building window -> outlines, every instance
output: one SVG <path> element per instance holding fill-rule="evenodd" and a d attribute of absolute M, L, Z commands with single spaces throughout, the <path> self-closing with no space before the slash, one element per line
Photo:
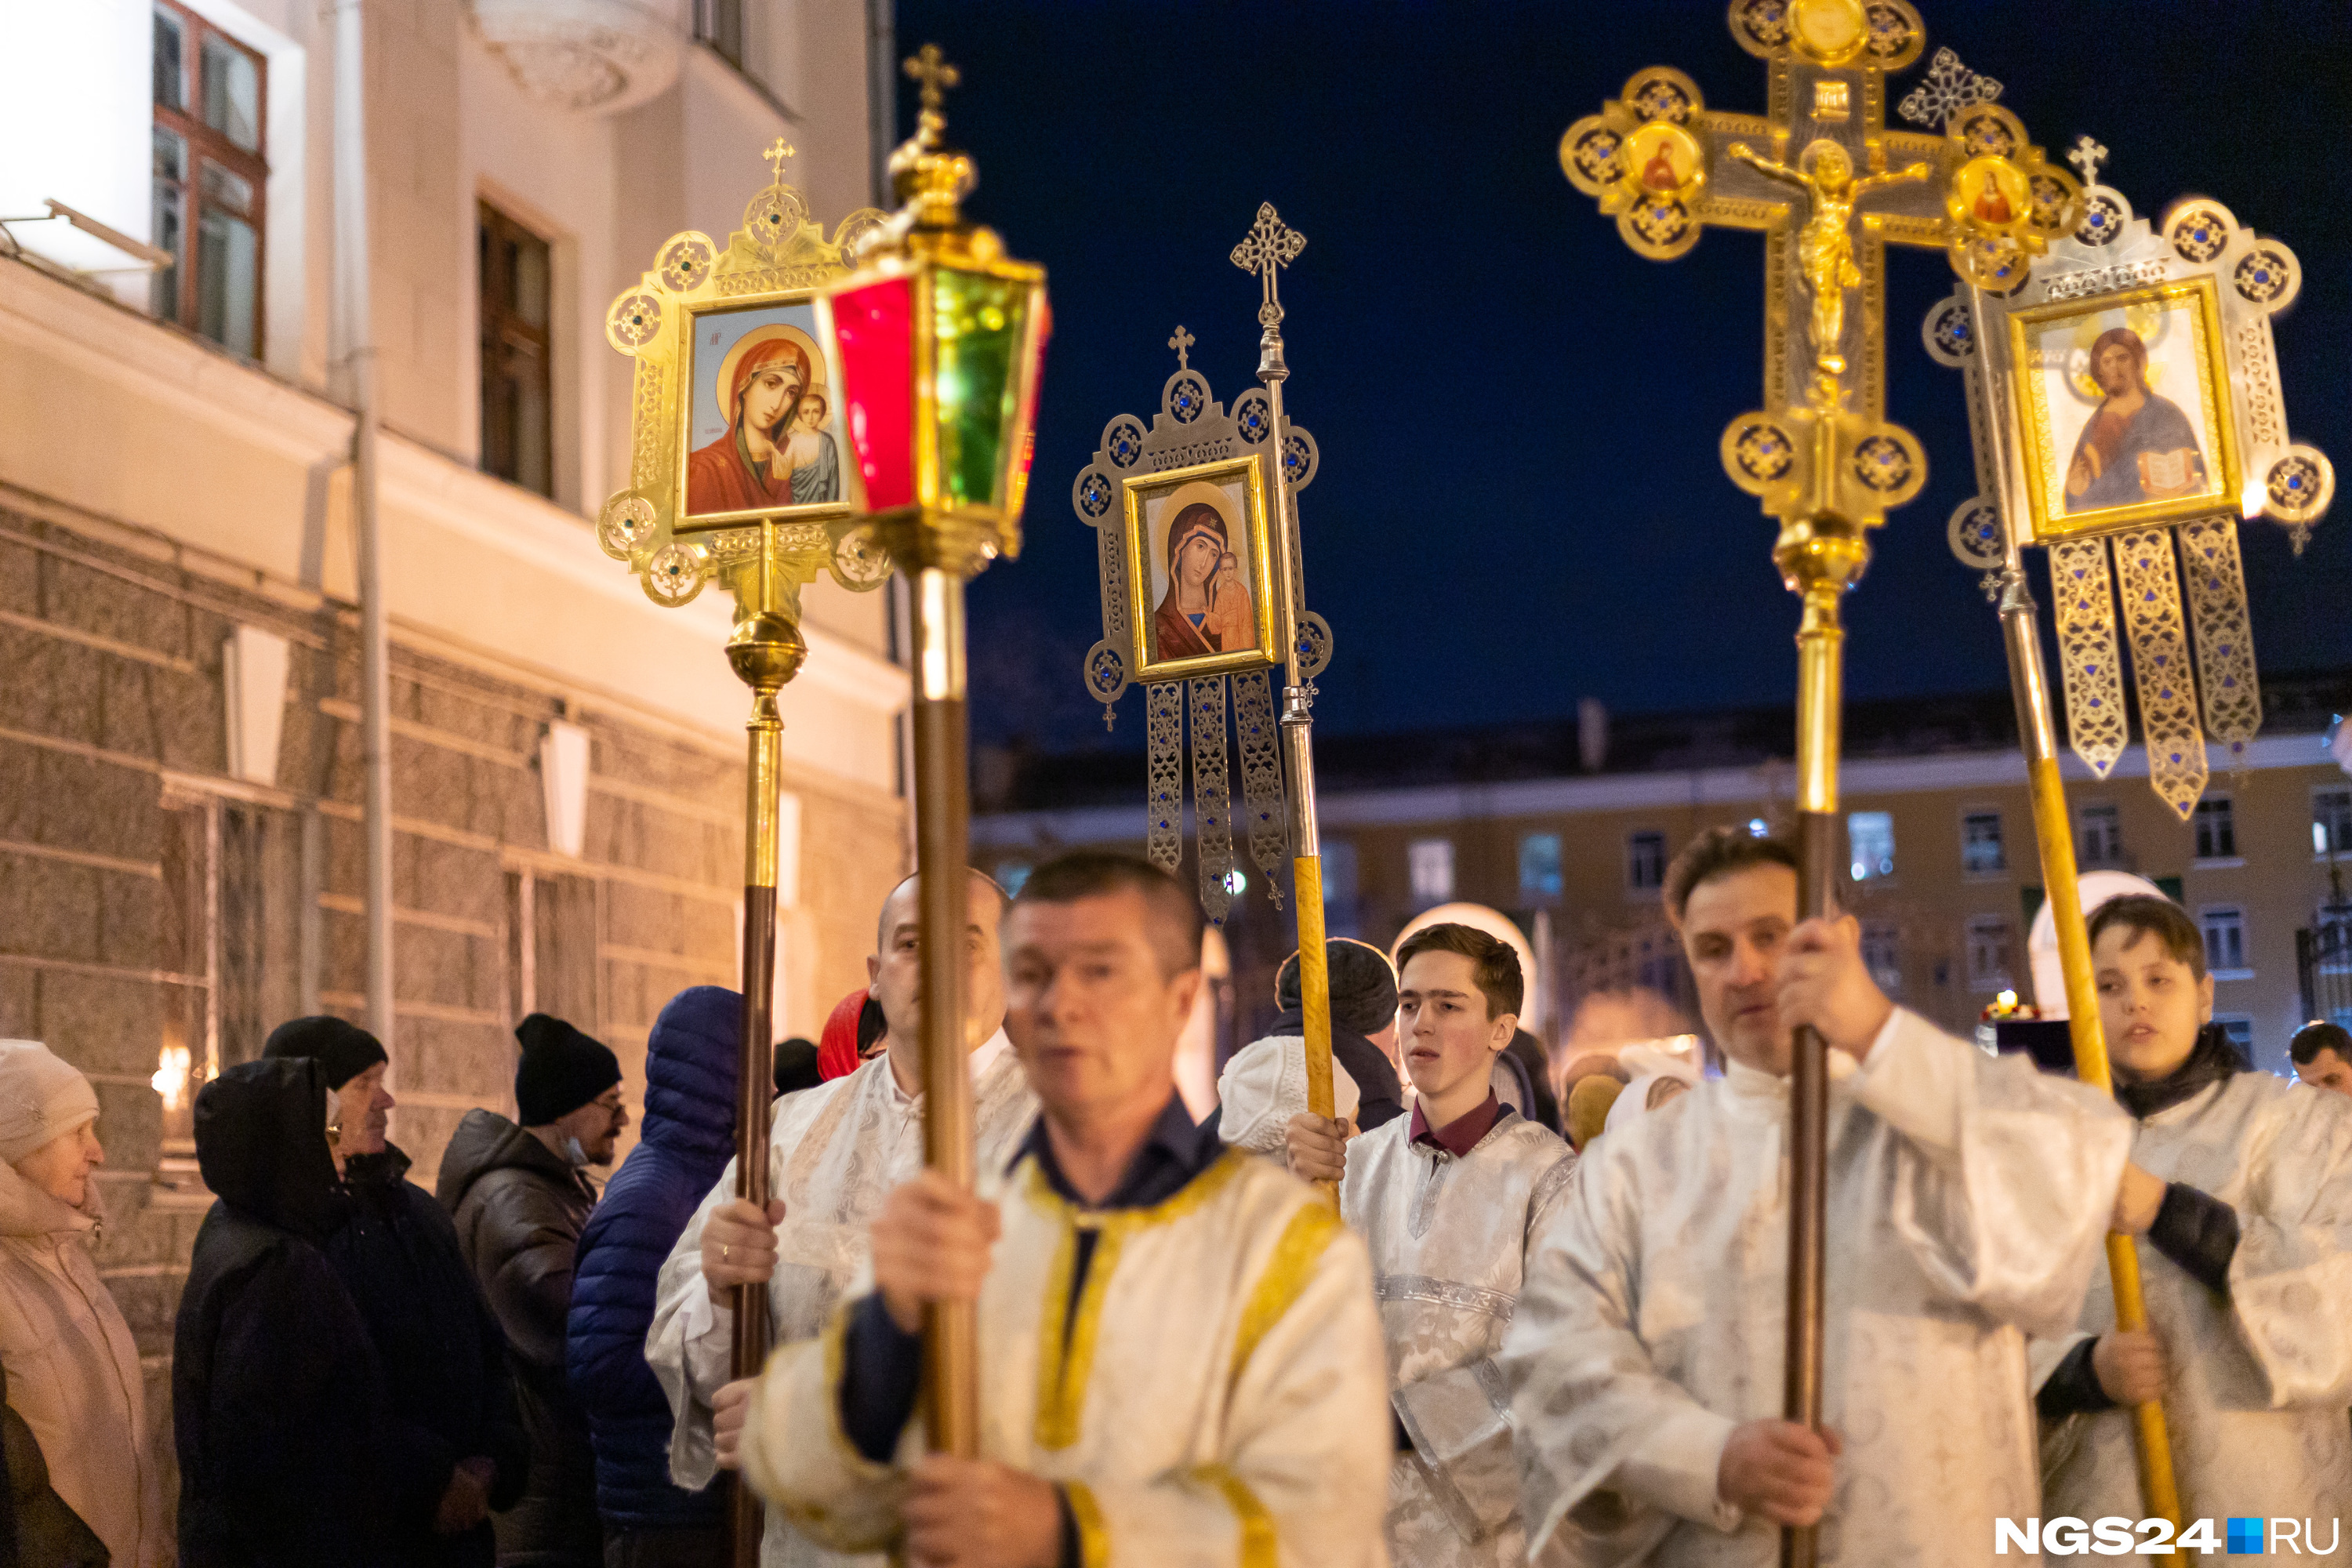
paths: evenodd
<path fill-rule="evenodd" d="M 1857 882 L 1887 879 L 1895 875 L 1895 837 L 1891 814 L 1884 812 L 1854 812 L 1848 815 L 1848 827 L 1851 879 Z"/>
<path fill-rule="evenodd" d="M 2193 811 L 2193 827 L 2196 858 L 2200 860 L 2234 859 L 2239 855 L 2235 845 L 2232 801 L 2227 796 L 2210 796 L 2198 802 Z"/>
<path fill-rule="evenodd" d="M 2119 868 L 2123 867 L 2124 853 L 2118 805 L 2112 803 L 2092 803 L 2082 805 L 2078 812 L 2078 860 L 2084 868 Z"/>
<path fill-rule="evenodd" d="M 2244 1059 L 2250 1062 L 2253 1060 L 2253 1023 L 2251 1016 L 2241 1015 L 2222 1015 L 2217 1014 L 2211 1022 L 2219 1026 Z"/>
<path fill-rule="evenodd" d="M 2006 917 L 1998 915 L 1979 915 L 1969 918 L 1966 928 L 1966 943 L 1969 981 L 1971 991 L 1997 992 L 2012 987 L 2011 972 L 2012 924 Z"/>
<path fill-rule="evenodd" d="M 483 470 L 541 495 L 551 495 L 550 295 L 551 252 L 548 243 L 487 203 L 478 205 L 478 254 L 480 300 L 480 465 Z"/>
<path fill-rule="evenodd" d="M 1563 889 L 1561 837 L 1556 834 L 1528 834 L 1519 840 L 1518 864 L 1521 903 L 1531 905 L 1549 904 L 1559 900 Z"/>
<path fill-rule="evenodd" d="M 1361 931 L 1358 848 L 1352 840 L 1326 838 L 1320 843 L 1320 868 L 1327 935 L 1354 937 Z"/>
<path fill-rule="evenodd" d="M 1891 995 L 1900 991 L 1902 984 L 1899 928 L 1891 922 L 1872 922 L 1864 927 L 1861 941 L 1862 955 L 1866 968 L 1880 989 Z"/>
<path fill-rule="evenodd" d="M 1411 892 L 1415 908 L 1424 908 L 1452 900 L 1454 891 L 1454 847 L 1450 839 L 1435 838 L 1412 841 L 1409 846 L 1408 858 Z"/>
<path fill-rule="evenodd" d="M 742 68 L 744 55 L 744 0 L 694 0 L 695 38 L 709 47 L 739 69 Z"/>
<path fill-rule="evenodd" d="M 171 0 L 157 0 L 152 14 L 152 243 L 173 258 L 154 277 L 152 309 L 157 317 L 188 329 L 247 359 L 259 357 L 266 163 L 264 156 L 265 58 Z"/>
<path fill-rule="evenodd" d="M 2007 871 L 2002 816 L 1996 812 L 1968 812 L 1962 819 L 1963 873 L 1971 876 L 1991 876 Z"/>
<path fill-rule="evenodd" d="M 1629 889 L 1638 892 L 1656 891 L 1663 887 L 1666 860 L 1664 834 L 1658 832 L 1636 832 L 1629 836 L 1627 841 L 1626 882 Z"/>
<path fill-rule="evenodd" d="M 2313 837 L 2315 854 L 2323 858 L 2352 851 L 2352 789 L 2316 789 L 2313 795 Z"/>
<path fill-rule="evenodd" d="M 2200 915 L 2205 943 L 2207 966 L 2216 978 L 2238 978 L 2250 973 L 2246 963 L 2245 921 L 2242 909 L 2233 906 L 2207 906 Z"/>

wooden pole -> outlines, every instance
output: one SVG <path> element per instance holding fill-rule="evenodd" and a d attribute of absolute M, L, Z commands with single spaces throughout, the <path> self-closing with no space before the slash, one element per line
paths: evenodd
<path fill-rule="evenodd" d="M 737 1196 L 764 1207 L 770 1197 L 769 1110 L 772 1098 L 772 1004 L 777 885 L 782 722 L 777 696 L 805 658 L 805 645 L 794 624 L 780 615 L 761 611 L 740 621 L 727 646 L 730 665 L 753 691 L 752 713 L 747 723 L 746 866 L 742 940 L 742 1003 L 737 1105 Z M 764 1366 L 771 1330 L 767 1283 L 756 1282 L 734 1288 L 730 1377 L 735 1381 L 757 1375 Z M 758 1568 L 765 1523 L 765 1505 L 753 1489 L 738 1482 L 731 1501 L 732 1560 L 737 1568 Z M 762 530 L 772 542 L 772 525 Z"/>

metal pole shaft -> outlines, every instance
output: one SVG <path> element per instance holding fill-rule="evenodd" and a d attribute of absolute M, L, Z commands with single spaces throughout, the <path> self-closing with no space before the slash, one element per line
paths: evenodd
<path fill-rule="evenodd" d="M 335 10 L 335 307 L 352 412 L 352 500 L 362 653 L 361 706 L 364 800 L 366 970 L 369 1026 L 395 1063 L 392 900 L 392 845 L 388 675 L 389 653 L 378 497 L 374 349 L 371 326 L 364 46 L 365 18 L 362 0 L 337 0 Z"/>
<path fill-rule="evenodd" d="M 1311 731 L 1312 689 L 1302 676 L 1297 630 L 1293 619 L 1298 599 L 1296 584 L 1300 567 L 1293 553 L 1290 524 L 1292 502 L 1287 472 L 1283 384 L 1286 373 L 1276 317 L 1264 327 L 1259 377 L 1269 392 L 1270 459 L 1275 468 L 1276 590 L 1282 609 L 1278 623 L 1288 628 L 1284 653 L 1286 681 L 1281 728 L 1286 763 L 1293 789 L 1292 845 L 1308 1112 L 1328 1119 L 1335 1113 L 1328 975 Z M 1318 1183 L 1336 1205 L 1336 1184 Z"/>
<path fill-rule="evenodd" d="M 770 1193 L 768 1110 L 772 1095 L 772 1012 L 776 910 L 782 721 L 773 692 L 756 693 L 748 731 L 746 875 L 744 893 L 741 1026 L 737 1105 L 737 1196 L 765 1207 Z M 737 1380 L 756 1376 L 764 1364 L 770 1342 L 769 1287 L 764 1281 L 736 1286 L 733 1294 L 733 1337 L 730 1349 L 730 1377 Z M 734 1561 L 738 1568 L 757 1568 L 765 1524 L 765 1507 L 751 1488 L 738 1484 L 733 1498 Z"/>
<path fill-rule="evenodd" d="M 2058 754 L 2051 696 L 2039 637 L 2037 607 L 2013 547 L 2002 575 L 2000 615 L 2039 852 L 2058 942 L 2077 1079 L 2105 1093 L 2113 1090 Z M 2134 1407 L 2135 1445 L 2143 1499 L 2149 1514 L 2179 1527 L 2180 1509 L 2162 1405 L 2149 1402 Z M 2147 1316 L 2135 1241 L 2128 1236 L 2110 1232 L 2105 1242 L 2118 1331 L 2144 1329 Z M 2177 1567 L 2186 1561 L 2177 1551 L 2167 1557 Z"/>
<path fill-rule="evenodd" d="M 918 823 L 919 970 L 926 1164 L 969 1190 L 974 1183 L 974 1143 L 965 1003 L 970 885 L 968 868 L 969 792 L 963 579 L 953 571 L 926 565 L 914 581 L 913 667 L 914 796 Z M 928 1305 L 923 1321 L 923 1387 L 928 1441 L 931 1449 L 966 1458 L 978 1457 L 978 1363 L 975 1306 L 968 1301 Z"/>
<path fill-rule="evenodd" d="M 1820 1031 L 1805 1026 L 1793 1034 L 1789 1236 L 1783 1417 L 1817 1430 L 1822 1419 L 1826 1172 L 1827 1044 Z M 1799 637 L 1797 782 L 1800 917 L 1807 919 L 1833 917 L 1839 840 L 1837 817 L 1843 636 L 1838 615 L 1843 582 L 1826 578 L 1806 584 Z M 1786 1527 L 1780 1539 L 1783 1568 L 1811 1568 L 1818 1554 L 1818 1527 Z"/>

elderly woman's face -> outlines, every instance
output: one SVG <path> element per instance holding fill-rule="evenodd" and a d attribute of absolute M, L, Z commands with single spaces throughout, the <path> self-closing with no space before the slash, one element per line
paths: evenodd
<path fill-rule="evenodd" d="M 769 365 L 757 373 L 742 396 L 743 421 L 751 427 L 763 432 L 772 430 L 802 387 L 802 374 L 797 366 L 789 363 Z"/>
<path fill-rule="evenodd" d="M 14 1163 L 17 1174 L 70 1207 L 79 1208 L 88 1200 L 89 1172 L 104 1162 L 104 1152 L 96 1134 L 94 1119 L 50 1142 Z"/>

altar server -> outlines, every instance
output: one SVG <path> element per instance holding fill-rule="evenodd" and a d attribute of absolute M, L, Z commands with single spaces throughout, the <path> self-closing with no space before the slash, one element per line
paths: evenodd
<path fill-rule="evenodd" d="M 2176 903 L 2153 896 L 2126 896 L 2099 907 L 2089 921 L 2100 1010 L 2120 1100 L 2137 1123 L 2121 1228 L 2136 1235 L 2150 1328 L 2118 1333 L 2103 1258 L 2076 1333 L 2034 1346 L 2042 1415 L 2063 1424 L 2051 1434 L 2044 1513 L 2137 1518 L 2142 1512 L 2127 1404 L 2162 1396 L 2184 1519 L 2248 1516 L 2292 1521 L 2304 1557 L 2352 1564 L 2352 1430 L 2346 1419 L 2352 1378 L 2352 1101 L 2250 1069 L 2212 1017 L 2213 986 L 2199 927 Z M 2303 1541 L 2303 1521 L 2316 1528 L 2317 1540 Z"/>
<path fill-rule="evenodd" d="M 883 905 L 869 975 L 886 1019 L 885 1051 L 847 1074 L 777 1101 L 771 1128 L 772 1201 L 766 1213 L 736 1196 L 732 1160 L 683 1233 L 660 1273 L 647 1356 L 676 1416 L 669 1459 L 672 1479 L 690 1490 L 709 1485 L 719 1467 L 711 1415 L 730 1381 L 733 1286 L 765 1279 L 774 1341 L 781 1345 L 817 1335 L 845 1289 L 866 1266 L 870 1226 L 890 1191 L 922 1167 L 922 1110 L 918 991 L 918 882 L 909 877 Z M 971 876 L 966 1025 L 980 1159 L 1001 1167 L 1034 1117 L 1035 1100 L 1003 1032 L 1004 990 L 997 942 L 1003 896 L 993 882 L 976 871 Z M 762 1546 L 762 1568 L 801 1568 L 845 1561 L 771 1511 Z"/>
<path fill-rule="evenodd" d="M 779 1351 L 756 1385 L 740 1438 L 744 1478 L 805 1529 L 848 1551 L 900 1544 L 911 1563 L 975 1568 L 1112 1563 L 1384 1565 L 1380 1519 L 1390 1447 L 1381 1337 L 1364 1250 L 1319 1196 L 1271 1163 L 1226 1148 L 1188 1117 L 1173 1083 L 1173 1054 L 1198 991 L 1201 915 L 1192 897 L 1157 868 L 1128 857 L 1078 853 L 1033 871 L 1004 921 L 1011 1030 L 1044 1109 L 996 1200 L 929 1172 L 896 1190 L 875 1226 L 872 1273 L 816 1341 Z M 977 1300 L 982 1458 L 923 1455 L 916 1406 L 923 1306 L 940 1300 Z"/>
<path fill-rule="evenodd" d="M 1509 1400 L 1495 1360 L 1522 1288 L 1524 1255 L 1561 1205 L 1577 1160 L 1559 1136 L 1502 1104 L 1491 1086 L 1491 1068 L 1513 1039 L 1525 987 L 1516 952 L 1504 942 L 1465 924 L 1439 923 L 1417 931 L 1400 948 L 1400 1047 L 1418 1096 L 1412 1114 L 1343 1142 L 1344 1123 L 1302 1113 L 1289 1123 L 1288 1152 L 1293 1173 L 1309 1179 L 1339 1179 L 1342 1217 L 1368 1242 L 1386 1344 L 1396 1452 L 1391 1465 L 1386 1532 L 1392 1561 L 1420 1568 L 1517 1568 L 1528 1560 L 1511 1443 Z"/>
<path fill-rule="evenodd" d="M 2116 1200 L 2130 1127 L 2110 1100 L 2012 1058 L 1992 1059 L 1889 1003 L 1869 978 L 1852 919 L 1798 923 L 1795 854 L 1779 842 L 1721 828 L 1703 836 L 1670 868 L 1665 901 L 1694 973 L 1706 1021 L 1729 1068 L 1596 1141 L 1560 1217 L 1538 1244 L 1501 1359 L 1512 1389 L 1530 1548 L 1576 1564 L 1767 1565 L 1778 1561 L 1780 1526 L 1821 1524 L 1821 1563 L 1846 1568 L 1985 1563 L 1994 1519 L 2037 1512 L 2035 1434 L 2023 1336 L 2074 1322 Z M 1818 1027 L 1832 1048 L 1828 1116 L 1824 1431 L 1782 1421 L 1790 1029 Z"/>

